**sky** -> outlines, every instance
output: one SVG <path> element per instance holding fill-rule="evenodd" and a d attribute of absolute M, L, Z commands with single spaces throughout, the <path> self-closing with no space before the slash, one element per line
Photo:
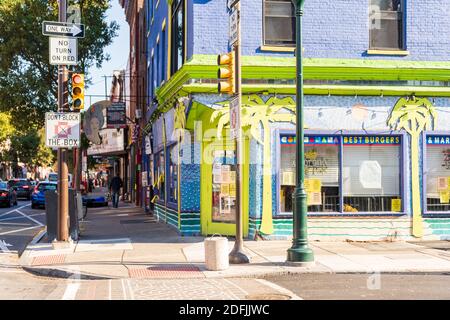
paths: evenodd
<path fill-rule="evenodd" d="M 107 12 L 107 22 L 109 23 L 115 20 L 119 25 L 118 36 L 113 39 L 113 43 L 109 46 L 105 48 L 106 52 L 110 55 L 111 59 L 109 61 L 105 61 L 100 69 L 94 67 L 89 70 L 89 76 L 92 80 L 92 84 L 85 91 L 85 109 L 92 104 L 101 100 L 105 100 L 105 80 L 104 76 L 111 76 L 115 70 L 119 70 L 126 69 L 129 53 L 129 26 L 125 19 L 125 14 L 123 9 L 120 5 L 118 0 L 109 0 L 112 6 Z M 108 96 L 111 86 L 112 78 L 107 78 Z M 98 97 L 90 97 L 87 95 L 102 95 Z"/>

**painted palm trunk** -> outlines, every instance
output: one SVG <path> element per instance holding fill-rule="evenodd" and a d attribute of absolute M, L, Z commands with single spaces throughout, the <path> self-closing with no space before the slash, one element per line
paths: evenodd
<path fill-rule="evenodd" d="M 423 230 L 421 200 L 420 176 L 419 165 L 419 142 L 421 133 L 426 129 L 429 130 L 433 129 L 436 118 L 436 113 L 433 105 L 427 98 L 419 98 L 412 96 L 412 97 L 399 99 L 393 108 L 387 122 L 390 127 L 395 130 L 405 130 L 409 135 L 411 139 L 411 164 L 413 220 L 412 227 L 412 235 L 419 238 L 423 236 Z"/>

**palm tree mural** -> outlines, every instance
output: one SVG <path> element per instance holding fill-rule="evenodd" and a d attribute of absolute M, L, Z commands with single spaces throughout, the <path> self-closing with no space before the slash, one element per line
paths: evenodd
<path fill-rule="evenodd" d="M 412 187 L 413 211 L 413 230 L 412 232 L 415 237 L 423 237 L 423 228 L 421 216 L 421 204 L 419 170 L 419 142 L 420 134 L 426 129 L 428 130 L 433 129 L 436 119 L 436 113 L 433 105 L 427 98 L 418 98 L 413 96 L 406 98 L 400 98 L 393 108 L 387 122 L 388 126 L 392 129 L 397 130 L 404 130 L 411 136 L 411 165 Z"/>
<path fill-rule="evenodd" d="M 275 122 L 286 122 L 295 123 L 295 101 L 290 97 L 283 98 L 271 97 L 265 102 L 259 95 L 242 96 L 241 111 L 241 127 L 250 131 L 251 136 L 260 144 L 263 146 L 263 195 L 271 195 L 263 197 L 263 211 L 260 232 L 268 235 L 273 233 L 272 208 L 272 177 L 271 154 L 271 146 L 270 123 Z M 213 122 L 217 119 L 219 119 L 217 127 L 217 136 L 219 140 L 222 136 L 222 132 L 225 126 L 228 126 L 230 121 L 229 102 L 223 102 L 224 107 L 213 112 L 210 121 Z M 260 135 L 262 130 L 263 136 Z"/>

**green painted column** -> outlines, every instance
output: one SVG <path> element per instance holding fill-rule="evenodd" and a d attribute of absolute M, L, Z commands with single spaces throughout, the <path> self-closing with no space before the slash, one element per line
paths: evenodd
<path fill-rule="evenodd" d="M 309 264 L 314 263 L 314 255 L 312 250 L 308 247 L 307 234 L 307 195 L 304 186 L 305 171 L 304 164 L 304 133 L 303 90 L 302 35 L 302 20 L 304 0 L 292 0 L 294 4 L 296 13 L 296 104 L 296 187 L 293 196 L 293 242 L 292 247 L 288 249 L 287 258 L 288 262 L 295 262 Z"/>

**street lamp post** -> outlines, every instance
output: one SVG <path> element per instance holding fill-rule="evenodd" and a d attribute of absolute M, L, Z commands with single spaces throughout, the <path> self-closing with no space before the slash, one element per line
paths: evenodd
<path fill-rule="evenodd" d="M 314 263 L 314 258 L 313 251 L 308 247 L 307 234 L 307 195 L 304 186 L 304 132 L 303 99 L 303 75 L 302 52 L 302 25 L 303 5 L 305 0 L 292 0 L 296 13 L 296 96 L 296 187 L 293 196 L 293 242 L 292 247 L 288 250 L 287 261 L 299 263 L 306 265 Z"/>

